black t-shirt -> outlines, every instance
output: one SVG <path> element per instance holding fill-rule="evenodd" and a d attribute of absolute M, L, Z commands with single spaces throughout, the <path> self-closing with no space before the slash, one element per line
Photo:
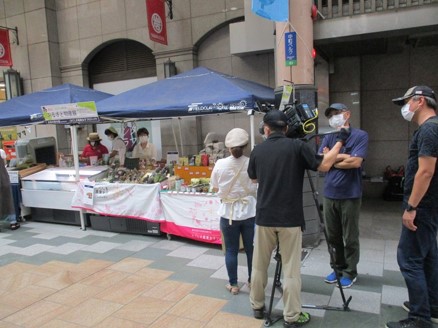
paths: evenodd
<path fill-rule="evenodd" d="M 409 149 L 409 155 L 405 173 L 404 190 L 404 200 L 407 202 L 412 191 L 415 175 L 418 170 L 418 158 L 422 156 L 433 157 L 438 157 L 438 117 L 435 116 L 425 121 L 414 134 Z M 437 168 L 436 166 L 434 175 L 431 180 L 430 185 L 426 193 L 418 205 L 418 207 L 430 208 L 434 207 L 434 208 L 438 207 L 438 175 Z"/>
<path fill-rule="evenodd" d="M 261 226 L 278 227 L 304 227 L 304 223 L 303 202 L 302 197 L 304 174 L 306 169 L 316 170 L 322 160 L 322 156 L 316 154 L 310 145 L 300 140 L 287 138 L 281 133 L 272 133 L 267 140 L 255 147 L 251 154 L 248 169 L 248 174 L 251 179 L 257 179 L 259 184 L 257 194 L 256 219 L 256 224 Z"/>

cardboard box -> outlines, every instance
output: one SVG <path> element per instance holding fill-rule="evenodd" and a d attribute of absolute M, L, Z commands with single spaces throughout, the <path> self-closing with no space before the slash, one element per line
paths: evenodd
<path fill-rule="evenodd" d="M 214 167 L 206 166 L 175 166 L 174 170 L 174 174 L 178 176 L 182 179 L 184 180 L 185 184 L 190 184 L 192 178 L 210 178 L 213 168 Z"/>

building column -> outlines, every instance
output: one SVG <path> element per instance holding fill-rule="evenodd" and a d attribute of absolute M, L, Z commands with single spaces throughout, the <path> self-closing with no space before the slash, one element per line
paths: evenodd
<path fill-rule="evenodd" d="M 296 84 L 314 84 L 314 61 L 312 56 L 313 42 L 313 22 L 311 16 L 312 0 L 289 0 L 289 23 L 277 22 L 276 27 L 276 86 L 286 85 L 291 83 L 284 80 L 290 81 Z M 285 49 L 285 32 L 297 32 L 296 42 L 297 52 L 297 66 L 286 66 Z"/>

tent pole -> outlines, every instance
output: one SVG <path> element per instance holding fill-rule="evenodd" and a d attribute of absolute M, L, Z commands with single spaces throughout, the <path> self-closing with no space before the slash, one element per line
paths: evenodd
<path fill-rule="evenodd" d="M 250 109 L 249 111 L 248 109 L 248 114 L 250 117 L 250 136 L 251 146 L 251 150 L 255 147 L 255 143 L 254 128 L 254 110 Z"/>
<path fill-rule="evenodd" d="M 78 149 L 77 130 L 77 125 L 70 125 L 70 128 L 72 140 L 71 148 L 73 155 L 74 164 L 75 170 L 75 180 L 77 184 L 78 184 L 80 180 L 79 165 Z M 81 230 L 86 230 L 85 226 L 84 213 L 82 209 L 81 208 L 79 212 L 80 216 Z"/>
<path fill-rule="evenodd" d="M 179 128 L 180 139 L 181 145 L 181 156 L 184 156 L 184 149 L 182 135 L 181 122 L 181 118 L 178 118 Z"/>
<path fill-rule="evenodd" d="M 74 164 L 75 172 L 75 181 L 79 183 L 79 159 L 77 150 L 78 146 L 77 133 L 77 125 L 70 125 L 71 138 L 72 138 L 71 142 L 72 142 L 71 146 L 71 150 L 73 155 Z"/>
<path fill-rule="evenodd" d="M 175 131 L 174 126 L 174 121 L 172 117 L 171 121 L 171 125 L 174 139 L 176 150 L 178 153 L 179 154 L 178 144 Z M 179 156 L 183 156 L 181 155 L 183 154 L 179 155 Z"/>

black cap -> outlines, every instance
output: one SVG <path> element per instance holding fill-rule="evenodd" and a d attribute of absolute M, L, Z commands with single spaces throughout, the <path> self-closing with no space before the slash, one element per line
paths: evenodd
<path fill-rule="evenodd" d="M 332 103 L 325 111 L 325 115 L 327 118 L 332 110 L 339 111 L 348 111 L 348 110 L 347 106 L 341 103 Z"/>
<path fill-rule="evenodd" d="M 392 100 L 393 103 L 401 106 L 405 104 L 405 100 L 414 96 L 418 95 L 432 98 L 436 100 L 435 93 L 430 87 L 426 86 L 414 86 L 407 90 L 407 92 L 401 97 L 393 99 Z"/>
<path fill-rule="evenodd" d="M 263 122 L 268 125 L 278 127 L 286 127 L 287 125 L 287 117 L 282 111 L 278 110 L 270 110 L 263 118 Z"/>

